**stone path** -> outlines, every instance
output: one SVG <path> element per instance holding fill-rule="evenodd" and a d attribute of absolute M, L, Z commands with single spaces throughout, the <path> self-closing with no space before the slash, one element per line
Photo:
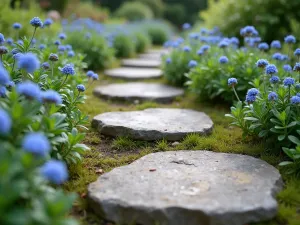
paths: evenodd
<path fill-rule="evenodd" d="M 213 127 L 213 123 L 209 116 L 204 113 L 192 110 L 184 109 L 171 109 L 157 108 L 155 109 L 148 109 L 141 111 L 119 112 L 110 112 L 101 114 L 95 117 L 92 122 L 92 126 L 97 129 L 101 134 L 112 136 L 127 136 L 133 139 L 151 141 L 165 139 L 174 141 L 183 139 L 186 135 L 194 133 L 205 135 L 211 133 Z"/>
<path fill-rule="evenodd" d="M 161 64 L 161 60 L 149 59 L 144 59 L 138 58 L 140 59 L 126 59 L 122 60 L 122 66 L 125 67 L 130 67 L 147 68 L 159 68 Z"/>
<path fill-rule="evenodd" d="M 174 152 L 163 152 L 150 154 L 126 166 L 116 168 L 100 177 L 97 181 L 89 185 L 88 192 L 88 197 L 90 205 L 95 211 L 105 218 L 118 224 L 134 224 L 151 225 L 155 224 L 166 225 L 243 225 L 254 222 L 270 219 L 276 215 L 277 209 L 277 204 L 274 197 L 282 188 L 283 184 L 279 172 L 273 167 L 261 160 L 249 156 L 233 154 L 219 153 L 204 151 L 178 151 Z"/>
<path fill-rule="evenodd" d="M 144 79 L 159 78 L 162 76 L 162 72 L 160 69 L 142 68 L 130 68 L 122 67 L 124 68 L 120 68 L 108 70 L 107 69 L 104 73 L 105 75 L 116 78 L 129 79 Z"/>
<path fill-rule="evenodd" d="M 162 56 L 161 54 L 145 53 L 147 54 L 141 54 L 140 53 L 139 58 L 145 59 L 149 59 L 160 60 Z"/>
<path fill-rule="evenodd" d="M 146 101 L 146 100 L 159 102 L 166 103 L 171 102 L 175 98 L 184 94 L 184 91 L 181 89 L 162 84 L 156 83 L 129 82 L 131 83 L 113 84 L 98 87 L 94 90 L 93 94 L 102 98 L 118 100 L 135 101 L 137 100 L 142 101 Z"/>

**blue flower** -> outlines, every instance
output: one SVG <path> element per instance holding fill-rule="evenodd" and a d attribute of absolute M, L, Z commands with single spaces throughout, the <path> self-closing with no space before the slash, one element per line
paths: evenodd
<path fill-rule="evenodd" d="M 46 48 L 46 45 L 44 44 L 40 44 L 39 47 L 40 50 L 42 50 Z"/>
<path fill-rule="evenodd" d="M 202 55 L 204 54 L 203 49 L 202 51 L 201 49 L 197 51 L 197 55 L 201 56 Z"/>
<path fill-rule="evenodd" d="M 35 38 L 33 38 L 31 44 L 32 45 L 33 45 L 37 42 Z"/>
<path fill-rule="evenodd" d="M 266 66 L 265 70 L 266 74 L 271 75 L 278 73 L 277 67 L 273 64 L 270 64 Z"/>
<path fill-rule="evenodd" d="M 18 39 L 17 44 L 22 45 L 25 43 L 21 40 L 19 40 Z"/>
<path fill-rule="evenodd" d="M 290 77 L 286 77 L 288 78 L 285 78 L 283 82 L 284 86 L 290 86 L 294 84 L 295 83 L 295 79 Z"/>
<path fill-rule="evenodd" d="M 79 92 L 84 92 L 86 90 L 84 85 L 80 84 L 78 85 L 76 86 L 78 87 L 76 87 Z"/>
<path fill-rule="evenodd" d="M 279 40 L 275 40 L 271 42 L 271 48 L 276 49 L 281 49 L 281 44 Z"/>
<path fill-rule="evenodd" d="M 265 68 L 269 63 L 267 60 L 263 59 L 259 59 L 256 64 L 257 67 L 261 68 Z"/>
<path fill-rule="evenodd" d="M 285 43 L 289 44 L 293 44 L 296 43 L 296 39 L 293 35 L 289 35 L 284 38 Z"/>
<path fill-rule="evenodd" d="M 68 51 L 68 55 L 67 53 L 68 57 L 74 57 L 75 55 L 74 51 L 72 50 Z"/>
<path fill-rule="evenodd" d="M 60 38 L 58 39 L 65 40 L 67 36 L 66 35 L 65 33 L 60 33 L 58 37 Z"/>
<path fill-rule="evenodd" d="M 0 135 L 5 135 L 9 133 L 11 129 L 12 125 L 12 121 L 10 116 L 5 110 L 1 109 L 0 110 L 0 125 L 1 123 L 0 130 Z"/>
<path fill-rule="evenodd" d="M 8 73 L 4 67 L 0 64 L 0 85 L 5 85 L 10 81 L 10 77 Z"/>
<path fill-rule="evenodd" d="M 61 45 L 58 46 L 58 51 L 60 52 L 64 52 L 66 50 L 65 46 Z"/>
<path fill-rule="evenodd" d="M 0 55 L 7 54 L 8 52 L 8 51 L 7 47 L 3 46 L 0 46 Z"/>
<path fill-rule="evenodd" d="M 287 64 L 283 66 L 284 71 L 288 72 L 292 71 L 292 67 L 289 65 Z"/>
<path fill-rule="evenodd" d="M 2 98 L 6 98 L 7 96 L 6 91 L 7 93 L 7 90 L 5 86 L 0 86 L 0 97 Z"/>
<path fill-rule="evenodd" d="M 57 185 L 59 185 L 67 181 L 68 177 L 68 173 L 66 164 L 64 162 L 56 160 L 50 160 L 47 162 L 41 167 L 40 171 L 43 177 L 53 183 Z"/>
<path fill-rule="evenodd" d="M 297 48 L 294 53 L 294 55 L 299 57 L 300 55 L 300 48 Z"/>
<path fill-rule="evenodd" d="M 300 97 L 298 96 L 292 96 L 290 100 L 292 104 L 300 104 Z"/>
<path fill-rule="evenodd" d="M 31 132 L 33 133 L 27 133 L 22 142 L 22 147 L 24 151 L 31 153 L 37 156 L 44 157 L 50 152 L 51 148 L 50 142 L 49 141 L 45 135 L 41 133 L 37 133 Z"/>
<path fill-rule="evenodd" d="M 93 76 L 94 72 L 90 70 L 86 73 L 87 77 L 91 78 Z"/>
<path fill-rule="evenodd" d="M 18 68 L 23 69 L 25 69 L 28 73 L 32 73 L 36 71 L 36 70 L 40 68 L 40 62 L 35 54 L 31 53 L 24 53 L 26 54 L 22 54 L 18 59 Z"/>
<path fill-rule="evenodd" d="M 188 46 L 184 46 L 183 51 L 186 52 L 190 52 L 191 50 L 192 49 Z"/>
<path fill-rule="evenodd" d="M 48 70 L 50 68 L 50 64 L 47 62 L 43 62 L 45 63 L 41 63 L 43 64 L 41 65 L 44 70 Z"/>
<path fill-rule="evenodd" d="M 197 66 L 198 63 L 196 62 L 198 61 L 192 60 L 188 63 L 188 67 L 191 68 L 193 68 Z"/>
<path fill-rule="evenodd" d="M 256 98 L 259 93 L 259 92 L 256 88 L 252 88 L 248 90 L 246 97 L 246 101 L 249 103 L 253 103 L 256 99 Z"/>
<path fill-rule="evenodd" d="M 49 56 L 49 60 L 52 61 L 58 61 L 59 58 L 57 54 L 55 54 L 51 53 Z"/>
<path fill-rule="evenodd" d="M 281 61 L 279 60 L 282 60 L 282 54 L 280 53 L 274 53 L 272 57 L 273 59 Z"/>
<path fill-rule="evenodd" d="M 13 55 L 14 60 L 15 59 L 17 60 L 24 54 L 19 52 Z"/>
<path fill-rule="evenodd" d="M 188 23 L 184 23 L 182 27 L 184 30 L 187 30 L 191 28 L 191 25 Z"/>
<path fill-rule="evenodd" d="M 234 45 L 239 45 L 239 39 L 235 37 L 231 37 L 233 38 L 230 38 L 230 43 Z"/>
<path fill-rule="evenodd" d="M 1 32 L 0 35 L 0 44 L 4 44 L 5 43 L 5 39 L 3 34 Z"/>
<path fill-rule="evenodd" d="M 295 89 L 298 90 L 300 90 L 300 83 L 299 83 L 295 85 Z"/>
<path fill-rule="evenodd" d="M 92 76 L 93 81 L 94 80 L 98 80 L 99 78 L 98 74 L 94 73 Z"/>
<path fill-rule="evenodd" d="M 75 70 L 73 66 L 74 65 L 68 64 L 66 64 L 61 70 L 61 72 L 65 75 L 74 75 L 75 74 Z"/>
<path fill-rule="evenodd" d="M 14 23 L 13 26 L 14 29 L 18 30 L 22 28 L 22 25 L 19 23 Z"/>
<path fill-rule="evenodd" d="M 269 49 L 269 45 L 267 43 L 263 42 L 264 43 L 260 43 L 258 46 L 259 49 L 265 51 Z"/>
<path fill-rule="evenodd" d="M 254 27 L 252 26 L 247 26 L 243 28 L 240 30 L 241 37 L 242 36 L 254 36 L 258 35 L 258 33 Z"/>
<path fill-rule="evenodd" d="M 271 92 L 270 94 L 269 92 L 268 99 L 270 101 L 274 101 L 278 100 L 278 96 L 275 92 Z"/>
<path fill-rule="evenodd" d="M 11 88 L 15 87 L 15 85 L 14 81 L 9 81 L 6 86 L 11 89 Z"/>
<path fill-rule="evenodd" d="M 68 44 L 69 45 L 65 45 L 66 49 L 66 50 L 70 51 L 68 50 L 72 50 L 72 46 Z"/>
<path fill-rule="evenodd" d="M 37 28 L 38 27 L 42 27 L 43 25 L 43 23 L 39 17 L 35 17 L 31 19 L 30 24 L 35 27 Z"/>
<path fill-rule="evenodd" d="M 229 43 L 229 42 L 225 40 L 221 40 L 223 41 L 219 42 L 218 46 L 221 48 L 225 48 L 228 47 Z"/>
<path fill-rule="evenodd" d="M 219 63 L 224 64 L 228 63 L 229 59 L 225 56 L 221 56 L 219 59 Z"/>
<path fill-rule="evenodd" d="M 229 78 L 228 81 L 228 86 L 235 86 L 238 82 L 236 78 Z"/>
<path fill-rule="evenodd" d="M 53 104 L 52 103 L 57 105 L 62 104 L 62 98 L 59 93 L 58 93 L 55 91 L 51 90 L 47 90 L 47 91 L 42 92 L 42 98 L 41 96 L 43 103 L 49 103 Z"/>
<path fill-rule="evenodd" d="M 59 40 L 57 40 L 53 43 L 58 46 L 62 44 L 61 43 Z"/>
<path fill-rule="evenodd" d="M 7 38 L 6 42 L 8 45 L 12 45 L 13 43 L 14 42 L 12 38 Z"/>
<path fill-rule="evenodd" d="M 53 20 L 51 18 L 47 18 L 44 22 L 45 27 L 46 26 L 49 26 L 53 24 Z"/>
<path fill-rule="evenodd" d="M 210 48 L 210 46 L 208 45 L 204 45 L 199 49 L 203 52 L 205 52 L 209 50 Z"/>
<path fill-rule="evenodd" d="M 28 81 L 24 81 L 26 82 L 20 83 L 18 84 L 16 89 L 19 94 L 22 95 L 23 95 L 30 99 L 40 99 L 40 93 L 41 95 L 40 87 L 35 83 Z"/>
<path fill-rule="evenodd" d="M 282 54 L 281 57 L 281 61 L 288 60 L 290 58 L 286 55 Z"/>
<path fill-rule="evenodd" d="M 300 63 L 296 63 L 293 69 L 295 71 L 300 72 Z"/>
<path fill-rule="evenodd" d="M 269 81 L 270 81 L 270 83 L 274 84 L 279 83 L 280 79 L 278 76 L 272 76 Z"/>
<path fill-rule="evenodd" d="M 14 55 L 18 53 L 19 53 L 19 49 L 15 48 L 13 49 L 12 49 L 11 53 Z"/>
<path fill-rule="evenodd" d="M 166 60 L 166 64 L 171 64 L 172 61 L 171 58 L 167 58 Z"/>

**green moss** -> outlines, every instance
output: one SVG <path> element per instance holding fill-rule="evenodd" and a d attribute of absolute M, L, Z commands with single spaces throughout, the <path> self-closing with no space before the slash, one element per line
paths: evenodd
<path fill-rule="evenodd" d="M 82 110 L 89 115 L 91 120 L 96 114 L 112 111 L 128 111 L 159 107 L 182 108 L 192 109 L 202 111 L 208 114 L 212 119 L 214 123 L 214 128 L 211 135 L 207 136 L 203 136 L 196 134 L 192 134 L 183 139 L 178 146 L 173 146 L 165 140 L 161 140 L 156 142 L 134 141 L 127 137 L 109 138 L 100 135 L 95 131 L 91 129 L 87 135 L 85 143 L 91 147 L 91 151 L 87 152 L 84 156 L 83 162 L 79 165 L 70 167 L 70 181 L 65 185 L 65 189 L 69 191 L 75 191 L 81 196 L 86 193 L 87 185 L 96 180 L 100 174 L 99 171 L 108 172 L 114 168 L 128 164 L 143 156 L 157 151 L 180 150 L 206 150 L 218 152 L 225 152 L 241 154 L 245 154 L 260 158 L 277 167 L 278 163 L 283 159 L 283 156 L 278 156 L 273 154 L 264 141 L 250 138 L 244 138 L 240 129 L 230 126 L 230 120 L 223 116 L 229 111 L 229 106 L 215 105 L 200 102 L 196 97 L 191 94 L 187 94 L 183 97 L 178 98 L 171 104 L 160 104 L 152 102 L 146 102 L 138 105 L 119 102 L 105 101 L 93 96 L 92 91 L 96 85 L 117 82 L 125 82 L 122 80 L 109 78 L 101 76 L 100 80 L 92 85 L 87 91 L 87 95 L 86 104 L 81 106 Z M 279 207 L 279 211 L 277 217 L 271 221 L 258 223 L 262 225 L 299 225 L 300 217 L 299 211 L 300 205 L 300 181 L 290 176 L 283 175 L 286 182 L 284 190 L 278 195 Z M 83 220 L 82 224 L 103 224 L 99 218 L 90 211 L 86 209 L 87 205 L 84 197 L 81 197 L 76 205 L 77 211 L 73 214 Z M 156 80 L 148 82 L 163 82 L 163 80 Z"/>

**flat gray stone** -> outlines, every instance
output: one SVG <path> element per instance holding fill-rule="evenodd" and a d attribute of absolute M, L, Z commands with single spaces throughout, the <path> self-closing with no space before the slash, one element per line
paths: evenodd
<path fill-rule="evenodd" d="M 127 136 L 133 139 L 150 141 L 164 139 L 172 141 L 180 140 L 189 134 L 196 133 L 206 135 L 212 132 L 213 122 L 205 113 L 186 109 L 178 109 L 156 108 L 154 109 L 147 109 L 142 111 L 120 112 L 110 112 L 101 114 L 95 117 L 92 122 L 92 126 L 98 129 L 99 132 L 105 135 L 114 136 Z"/>
<path fill-rule="evenodd" d="M 146 54 L 166 54 L 170 53 L 170 50 L 166 49 L 151 49 L 147 51 Z"/>
<path fill-rule="evenodd" d="M 122 67 L 124 68 L 120 68 L 112 69 L 104 71 L 104 74 L 108 76 L 116 78 L 129 79 L 144 79 L 159 78 L 162 76 L 162 72 L 160 69 L 140 68 L 136 68 Z"/>
<path fill-rule="evenodd" d="M 137 58 L 139 59 L 126 59 L 122 60 L 122 66 L 126 67 L 130 67 L 147 68 L 156 68 L 160 67 L 161 63 L 161 60 L 149 59 L 143 59 Z"/>
<path fill-rule="evenodd" d="M 118 224 L 165 225 L 243 225 L 253 222 L 257 222 L 273 218 L 277 211 L 277 203 L 274 197 L 283 187 L 282 179 L 277 169 L 263 161 L 249 156 L 205 151 L 177 151 L 169 152 L 152 153 L 126 166 L 116 168 L 100 177 L 97 181 L 88 186 L 88 197 L 90 205 L 95 211 L 105 218 Z"/>
<path fill-rule="evenodd" d="M 107 99 L 123 100 L 132 101 L 137 101 L 135 100 L 143 101 L 147 100 L 165 103 L 170 102 L 176 97 L 184 94 L 184 91 L 181 89 L 162 84 L 156 83 L 129 82 L 131 83 L 112 84 L 98 87 L 93 91 L 94 95 Z"/>
<path fill-rule="evenodd" d="M 160 54 L 147 53 L 145 54 L 141 54 L 140 53 L 139 58 L 146 59 L 150 59 L 151 60 L 152 59 L 157 60 L 161 60 L 162 55 Z"/>

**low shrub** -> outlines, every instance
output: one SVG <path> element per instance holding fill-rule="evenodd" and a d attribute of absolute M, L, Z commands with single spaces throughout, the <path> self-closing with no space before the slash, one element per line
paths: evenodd
<path fill-rule="evenodd" d="M 145 34 L 141 32 L 139 33 L 135 33 L 134 35 L 135 41 L 134 39 L 135 45 L 135 52 L 138 53 L 142 53 L 146 51 L 151 45 L 151 41 L 148 35 Z"/>
<path fill-rule="evenodd" d="M 134 41 L 131 36 L 130 36 L 126 34 L 120 33 L 113 37 L 113 47 L 115 50 L 115 56 L 118 58 L 125 58 L 132 57 L 135 53 L 135 46 Z"/>
<path fill-rule="evenodd" d="M 160 18 L 162 16 L 164 8 L 164 4 L 162 0 L 136 0 L 140 2 L 141 2 L 149 7 L 152 11 L 155 17 L 156 18 Z"/>
<path fill-rule="evenodd" d="M 148 34 L 150 37 L 153 45 L 163 45 L 168 39 L 168 35 L 169 35 L 166 30 L 165 30 L 163 26 L 155 25 L 151 26 L 150 25 L 147 29 Z"/>
<path fill-rule="evenodd" d="M 116 16 L 118 17 L 122 17 L 127 19 L 130 21 L 135 21 L 152 19 L 153 17 L 153 13 L 149 7 L 149 6 L 146 5 L 140 2 L 124 2 L 120 7 L 115 13 Z"/>
<path fill-rule="evenodd" d="M 68 39 L 65 41 L 69 44 L 72 45 L 74 49 L 86 55 L 84 59 L 87 64 L 89 69 L 96 70 L 102 70 L 111 66 L 113 62 L 114 58 L 114 49 L 109 46 L 105 38 L 95 33 L 81 32 L 68 32 Z"/>

